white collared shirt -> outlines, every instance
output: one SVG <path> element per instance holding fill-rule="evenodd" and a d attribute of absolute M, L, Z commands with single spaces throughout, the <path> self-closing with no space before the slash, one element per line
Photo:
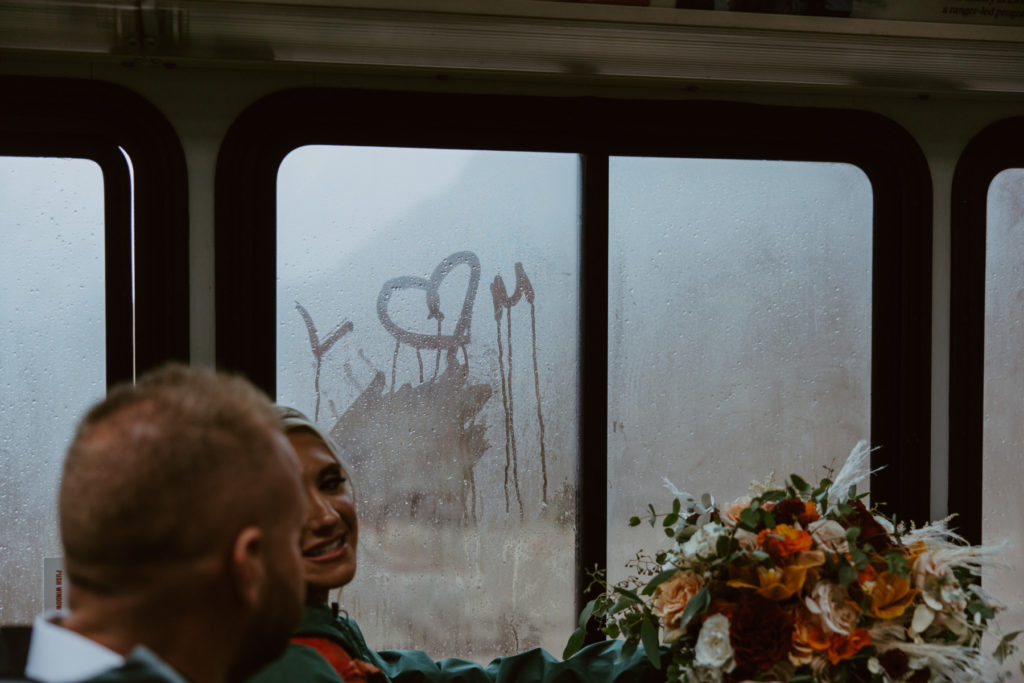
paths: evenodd
<path fill-rule="evenodd" d="M 58 625 L 55 621 L 59 616 L 56 611 L 38 616 L 34 622 L 25 671 L 26 676 L 44 683 L 74 683 L 87 679 L 124 664 L 126 660 L 121 655 L 79 634 Z"/>

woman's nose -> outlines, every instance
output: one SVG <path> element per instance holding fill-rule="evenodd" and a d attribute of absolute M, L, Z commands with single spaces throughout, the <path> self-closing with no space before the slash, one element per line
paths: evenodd
<path fill-rule="evenodd" d="M 321 528 L 335 524 L 340 520 L 340 516 L 336 510 L 331 506 L 329 501 L 319 496 L 313 496 L 310 502 L 310 512 L 309 521 L 311 526 L 315 528 Z"/>

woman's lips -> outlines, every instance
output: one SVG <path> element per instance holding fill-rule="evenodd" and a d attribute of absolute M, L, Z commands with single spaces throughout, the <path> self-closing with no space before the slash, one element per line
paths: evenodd
<path fill-rule="evenodd" d="M 326 562 L 336 559 L 342 555 L 347 551 L 348 547 L 346 540 L 346 536 L 343 535 L 328 542 L 303 551 L 302 555 L 304 559 L 314 562 Z"/>

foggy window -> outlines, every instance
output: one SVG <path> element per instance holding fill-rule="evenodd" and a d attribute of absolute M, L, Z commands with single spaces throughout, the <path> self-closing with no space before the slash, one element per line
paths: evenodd
<path fill-rule="evenodd" d="M 838 163 L 612 157 L 609 184 L 609 460 L 608 565 L 611 577 L 623 576 L 625 563 L 640 547 L 650 552 L 665 545 L 661 533 L 627 528 L 629 516 L 644 514 L 648 501 L 664 512 L 670 499 L 662 478 L 697 496 L 710 491 L 721 504 L 748 493 L 748 484 L 774 473 L 777 484 L 793 473 L 816 481 L 839 469 L 858 440 L 870 438 L 872 275 L 872 188 L 866 175 L 855 166 Z"/>
<path fill-rule="evenodd" d="M 87 159 L 0 157 L 0 296 L 0 538 L 0 623 L 29 623 L 42 608 L 43 560 L 62 556 L 56 516 L 56 491 L 65 450 L 83 409 L 103 396 L 106 386 L 104 282 L 104 229 L 103 176 L 99 165 Z"/>
<path fill-rule="evenodd" d="M 569 154 L 323 146 L 306 146 L 287 155 L 278 173 L 277 294 L 278 400 L 306 412 L 336 438 L 353 472 L 360 526 L 358 574 L 340 599 L 376 649 L 414 646 L 438 657 L 459 655 L 481 661 L 536 646 L 560 653 L 576 621 L 574 600 L 579 242 L 579 159 Z"/>
<path fill-rule="evenodd" d="M 989 188 L 987 204 L 985 286 L 983 464 L 982 534 L 984 543 L 999 544 L 1005 540 L 1009 546 L 1000 561 L 1018 568 L 1024 565 L 1024 530 L 1021 525 L 1024 514 L 1024 503 L 1021 499 L 1019 481 L 1021 446 L 1024 442 L 1024 422 L 1021 418 L 1024 389 L 1024 366 L 1022 362 L 1024 343 L 1024 264 L 1022 248 L 1024 244 L 1024 169 L 1015 168 L 1004 171 L 995 176 Z M 999 569 L 983 581 L 986 588 L 1007 602 L 1009 609 L 998 621 L 1006 633 L 1024 627 L 1024 600 L 1019 589 L 1021 580 L 1020 569 Z"/>

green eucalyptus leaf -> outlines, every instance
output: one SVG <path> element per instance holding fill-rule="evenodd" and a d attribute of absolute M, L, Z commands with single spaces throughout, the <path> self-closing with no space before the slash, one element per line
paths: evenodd
<path fill-rule="evenodd" d="M 749 506 L 740 513 L 740 522 L 741 526 L 748 530 L 754 530 L 757 528 L 759 517 L 758 511 Z"/>
<path fill-rule="evenodd" d="M 631 658 L 635 652 L 638 644 L 636 640 L 630 639 L 626 639 L 620 651 L 618 661 L 625 661 Z"/>
<path fill-rule="evenodd" d="M 851 558 L 855 567 L 862 572 L 866 567 L 868 562 L 868 558 L 867 554 L 860 550 L 856 550 L 851 553 Z"/>
<path fill-rule="evenodd" d="M 1022 631 L 1014 631 L 1004 636 L 1000 641 L 994 652 L 994 656 L 1000 664 L 1016 650 L 1016 646 L 1011 643 Z"/>
<path fill-rule="evenodd" d="M 596 597 L 595 599 L 589 601 L 584 607 L 579 617 L 578 624 L 580 628 L 585 628 L 586 625 L 594 611 L 597 601 Z"/>
<path fill-rule="evenodd" d="M 680 628 L 685 628 L 691 619 L 698 614 L 703 614 L 707 609 L 711 600 L 711 595 L 706 585 L 695 595 L 688 601 L 680 620 Z"/>
<path fill-rule="evenodd" d="M 897 551 L 892 551 L 886 555 L 886 559 L 889 570 L 905 578 L 909 575 L 910 567 L 905 557 Z"/>
<path fill-rule="evenodd" d="M 720 558 L 725 558 L 732 552 L 735 540 L 732 536 L 725 534 L 719 536 L 716 542 L 716 552 Z"/>
<path fill-rule="evenodd" d="M 649 620 L 644 620 L 643 626 L 640 627 L 640 639 L 643 643 L 643 648 L 652 666 L 657 670 L 662 664 L 662 657 L 660 657 L 660 651 L 657 640 L 657 624 Z"/>
<path fill-rule="evenodd" d="M 981 614 L 984 619 L 993 619 L 995 615 L 994 609 L 989 605 L 980 601 L 972 601 L 967 605 L 971 612 Z"/>
<path fill-rule="evenodd" d="M 652 595 L 657 587 L 677 574 L 679 570 L 675 567 L 671 567 L 662 571 L 650 580 L 646 585 L 641 592 L 642 595 Z"/>
<path fill-rule="evenodd" d="M 656 669 L 660 669 L 660 655 L 658 633 L 658 627 L 656 623 L 648 619 L 643 622 L 641 629 L 641 638 L 648 659 Z"/>
<path fill-rule="evenodd" d="M 845 586 L 849 585 L 857 580 L 858 574 L 854 567 L 848 564 L 845 564 L 839 567 L 839 579 L 840 585 Z"/>
<path fill-rule="evenodd" d="M 577 628 L 571 635 L 563 652 L 562 659 L 567 659 L 569 658 L 581 649 L 585 641 L 586 634 L 584 628 Z"/>
<path fill-rule="evenodd" d="M 790 478 L 795 488 L 802 493 L 807 491 L 811 488 L 808 483 L 797 475 L 793 474 Z"/>
<path fill-rule="evenodd" d="M 630 599 L 621 596 L 614 604 L 611 609 L 606 612 L 610 615 L 614 615 L 636 604 Z"/>
<path fill-rule="evenodd" d="M 621 596 L 628 599 L 634 603 L 638 603 L 642 602 L 641 598 L 635 593 L 637 592 L 621 587 L 623 586 L 614 586 L 613 590 Z"/>
<path fill-rule="evenodd" d="M 638 526 L 641 522 L 640 518 L 636 516 L 632 516 L 629 521 L 629 525 L 630 527 L 634 527 Z"/>

